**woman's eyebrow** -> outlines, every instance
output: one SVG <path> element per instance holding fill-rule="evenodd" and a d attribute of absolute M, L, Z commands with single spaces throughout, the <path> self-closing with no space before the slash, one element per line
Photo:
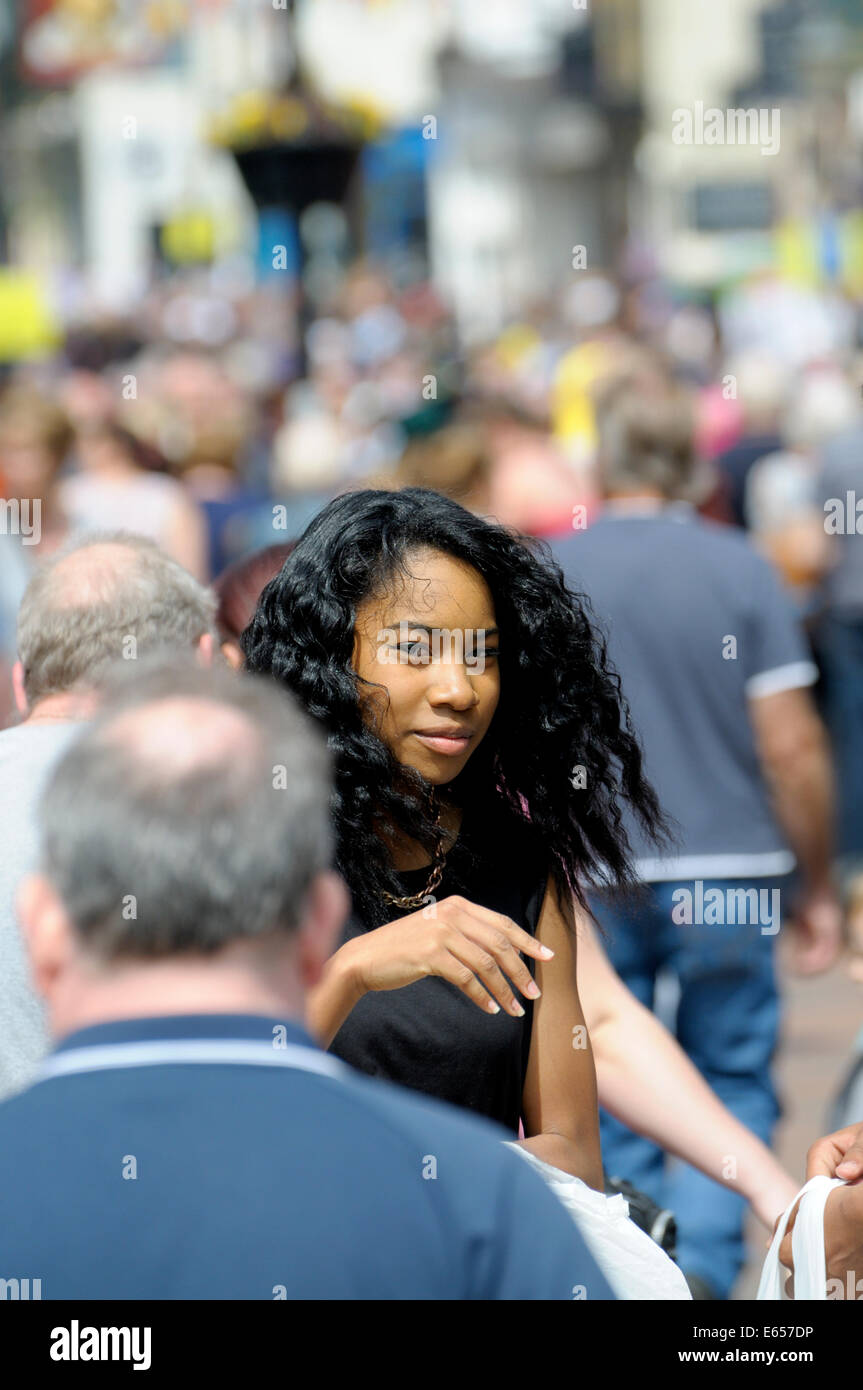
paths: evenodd
<path fill-rule="evenodd" d="M 409 618 L 402 618 L 388 625 L 390 628 L 394 628 L 401 624 L 407 627 L 418 629 L 429 633 L 442 630 L 438 625 L 431 626 L 423 622 Z M 489 635 L 499 635 L 499 628 L 495 627 L 485 627 L 487 628 L 470 629 Z"/>

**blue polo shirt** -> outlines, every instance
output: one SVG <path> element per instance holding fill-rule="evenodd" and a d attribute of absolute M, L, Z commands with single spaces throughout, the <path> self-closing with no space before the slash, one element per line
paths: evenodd
<path fill-rule="evenodd" d="M 625 824 L 636 853 L 638 873 L 647 881 L 773 876 L 792 871 L 795 859 L 773 815 L 749 716 L 749 701 L 813 683 L 818 674 L 790 602 L 769 564 L 738 530 L 702 520 L 687 504 L 648 505 L 638 510 L 608 506 L 593 525 L 552 547 L 571 588 L 586 594 L 608 639 L 608 649 L 645 752 L 645 769 L 665 812 L 677 823 L 679 838 L 675 852 L 662 858 L 626 809 Z"/>
<path fill-rule="evenodd" d="M 453 1108 L 355 1073 L 319 1049 L 302 1027 L 285 1019 L 238 1015 L 198 1015 L 117 1022 L 84 1029 L 66 1038 L 47 1060 L 32 1087 L 0 1105 L 0 1278 L 10 1281 L 38 1280 L 41 1299 L 600 1299 L 613 1297 L 568 1213 L 525 1162 L 502 1146 L 508 1132 Z"/>

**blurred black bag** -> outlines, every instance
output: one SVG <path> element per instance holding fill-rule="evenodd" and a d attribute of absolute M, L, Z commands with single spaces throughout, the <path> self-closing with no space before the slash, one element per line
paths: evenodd
<path fill-rule="evenodd" d="M 676 1260 L 677 1229 L 675 1216 L 670 1210 L 662 1208 L 651 1198 L 621 1178 L 605 1176 L 605 1193 L 608 1197 L 621 1193 L 628 1203 L 630 1219 L 656 1242 L 671 1259 Z"/>

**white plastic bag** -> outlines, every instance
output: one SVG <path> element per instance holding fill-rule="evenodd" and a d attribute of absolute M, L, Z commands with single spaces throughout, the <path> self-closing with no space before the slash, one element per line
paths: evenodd
<path fill-rule="evenodd" d="M 691 1293 L 681 1271 L 656 1242 L 630 1219 L 628 1204 L 622 1194 L 609 1197 L 589 1187 L 581 1180 L 543 1161 L 515 1142 L 506 1145 L 517 1152 L 537 1170 L 574 1219 L 584 1240 L 617 1298 L 629 1300 L 691 1300 Z"/>
<path fill-rule="evenodd" d="M 794 1301 L 826 1300 L 826 1265 L 824 1235 L 824 1210 L 828 1196 L 835 1187 L 844 1185 L 844 1180 L 820 1175 L 809 1180 L 786 1209 L 780 1221 L 764 1264 L 756 1298 L 760 1300 L 781 1300 L 783 1282 L 787 1276 L 779 1260 L 779 1250 L 792 1211 L 799 1199 L 800 1204 L 792 1233 L 792 1252 L 794 1267 Z"/>

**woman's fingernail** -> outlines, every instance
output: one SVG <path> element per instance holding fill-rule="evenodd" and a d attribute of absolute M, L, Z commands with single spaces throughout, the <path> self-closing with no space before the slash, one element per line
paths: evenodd
<path fill-rule="evenodd" d="M 495 1014 L 500 1012 L 500 1007 L 494 1000 L 490 1000 L 488 1004 L 488 1009 L 491 1013 Z"/>
<path fill-rule="evenodd" d="M 541 954 L 543 958 L 548 959 L 553 958 L 554 952 L 550 949 L 544 946 L 541 949 Z"/>
<path fill-rule="evenodd" d="M 525 988 L 524 992 L 527 996 L 535 999 L 541 997 L 541 991 L 534 981 L 531 981 Z"/>
<path fill-rule="evenodd" d="M 512 1010 L 514 1014 L 520 1017 L 524 1016 L 525 1011 L 521 1005 L 514 1001 L 513 1003 Z"/>

